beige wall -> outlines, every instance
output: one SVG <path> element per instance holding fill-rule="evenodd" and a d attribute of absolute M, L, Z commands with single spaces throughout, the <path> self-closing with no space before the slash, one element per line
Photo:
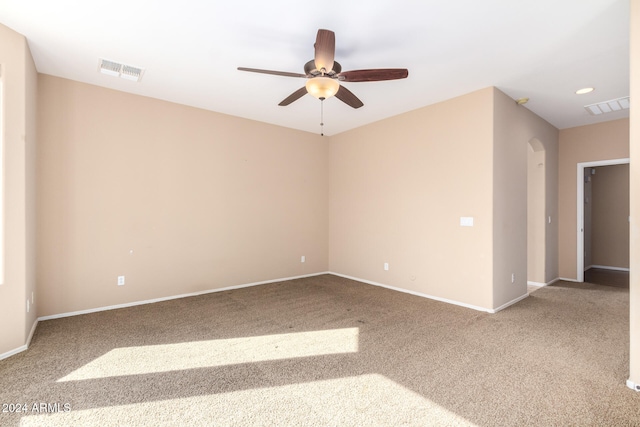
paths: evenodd
<path fill-rule="evenodd" d="M 630 381 L 634 382 L 640 391 L 640 108 L 632 107 L 630 114 L 630 197 L 631 222 L 630 243 Z M 636 100 L 640 99 L 640 0 L 631 0 L 631 20 L 630 53 L 631 67 L 630 98 Z"/>
<path fill-rule="evenodd" d="M 492 308 L 492 241 L 493 89 L 488 88 L 340 134 L 331 138 L 330 231 L 329 267 L 333 272 L 484 308 Z M 460 227 L 460 219 L 464 217 L 474 217 L 474 227 Z M 389 263 L 389 272 L 382 269 L 385 262 Z"/>
<path fill-rule="evenodd" d="M 326 271 L 328 248 L 328 140 L 316 135 L 83 84 L 41 74 L 39 82 L 38 219 L 38 262 L 39 316 L 43 316 Z M 126 285 L 116 285 L 119 275 L 125 275 Z"/>
<path fill-rule="evenodd" d="M 621 268 L 629 268 L 629 164 L 621 165 L 602 166 L 595 168 L 596 172 L 592 177 L 592 256 L 591 265 Z"/>
<path fill-rule="evenodd" d="M 36 140 L 35 129 L 35 120 L 36 72 L 25 38 L 0 24 L 0 63 L 2 76 L 4 105 L 3 104 L 4 182 L 4 202 L 5 206 L 4 229 L 5 238 L 4 247 L 4 280 L 0 288 L 0 355 L 20 348 L 25 345 L 36 318 L 36 310 L 31 307 L 28 314 L 26 310 L 26 303 L 35 287 L 35 248 L 33 244 L 35 237 L 35 195 L 34 180 L 35 176 L 34 157 Z"/>
<path fill-rule="evenodd" d="M 555 173 L 555 159 L 557 158 L 558 130 L 554 127 L 498 90 L 494 88 L 494 154 L 493 177 L 493 257 L 494 261 L 493 298 L 494 309 L 499 307 L 527 293 L 527 246 L 528 216 L 527 208 L 528 150 L 532 143 L 543 148 L 545 165 L 544 190 L 544 211 L 552 218 L 556 216 L 557 209 L 554 186 L 557 181 Z M 540 226 L 545 228 L 542 236 L 543 252 L 545 258 L 554 259 L 557 245 L 557 229 L 554 221 Z M 545 262 L 545 276 L 556 277 L 557 271 L 555 262 Z"/>
<path fill-rule="evenodd" d="M 577 280 L 577 261 L 576 257 L 577 247 L 577 206 L 577 163 L 625 158 L 629 158 L 629 118 L 596 124 L 561 130 L 559 141 L 559 241 L 559 277 Z"/>
<path fill-rule="evenodd" d="M 527 281 L 542 284 L 546 282 L 545 275 L 545 249 L 547 221 L 546 216 L 546 196 L 545 192 L 546 170 L 546 161 L 545 150 L 541 143 L 537 144 L 529 143 L 528 148 L 527 194 Z"/>
<path fill-rule="evenodd" d="M 26 192 L 25 199 L 25 221 L 26 225 L 25 236 L 26 245 L 25 298 L 31 300 L 32 306 L 26 316 L 25 333 L 27 337 L 33 331 L 39 314 L 36 302 L 37 284 L 36 272 L 37 266 L 37 142 L 38 138 L 37 125 L 38 79 L 38 74 L 31 53 L 25 39 L 26 103 L 26 125 L 25 148 L 25 188 Z"/>
<path fill-rule="evenodd" d="M 493 87 L 476 92 L 334 136 L 331 141 L 330 270 L 337 273 L 487 309 L 494 309 L 526 294 L 527 244 L 527 143 L 533 136 L 547 142 L 551 155 L 557 154 L 557 130 Z M 474 217 L 474 227 L 460 227 L 460 217 Z M 552 231 L 548 249 L 553 252 L 556 245 Z M 556 210 L 552 193 L 548 209 Z M 389 263 L 389 272 L 382 269 L 385 262 Z M 516 278 L 516 284 L 511 283 L 512 272 Z M 547 178 L 554 182 L 554 173 Z"/>
<path fill-rule="evenodd" d="M 327 252 L 332 271 L 485 308 L 495 308 L 526 293 L 526 151 L 531 137 L 540 139 L 553 160 L 558 131 L 500 92 L 491 88 L 348 132 L 331 138 L 331 229 L 327 225 L 328 138 L 285 129 L 41 75 L 40 90 L 39 207 L 38 280 L 42 303 L 39 315 L 50 315 L 327 270 Z M 474 227 L 459 227 L 460 216 L 474 216 Z M 555 238 L 551 230 L 547 246 L 552 258 Z M 127 278 L 124 288 L 114 285 L 119 274 Z M 386 261 L 392 266 L 388 272 L 381 268 Z M 554 203 L 547 203 L 546 210 L 555 211 Z M 460 271 L 452 283 L 450 272 Z M 308 261 L 301 265 L 299 256 L 305 255 Z M 331 247 L 326 245 L 330 229 Z"/>

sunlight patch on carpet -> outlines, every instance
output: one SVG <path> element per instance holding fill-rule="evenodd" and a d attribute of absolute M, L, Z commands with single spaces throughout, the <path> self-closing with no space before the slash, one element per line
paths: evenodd
<path fill-rule="evenodd" d="M 173 399 L 85 409 L 73 409 L 67 413 L 42 414 L 23 417 L 20 425 L 24 427 L 45 427 L 98 425 L 102 426 L 141 425 L 167 426 L 182 425 L 198 426 L 221 425 L 419 425 L 477 427 L 473 423 L 431 400 L 380 374 L 365 374 L 356 376 L 245 390 L 217 394 L 181 397 Z"/>
<path fill-rule="evenodd" d="M 174 371 L 278 360 L 336 354 L 357 353 L 359 328 L 338 329 L 238 338 L 119 348 L 114 349 L 58 380 L 60 382 Z"/>

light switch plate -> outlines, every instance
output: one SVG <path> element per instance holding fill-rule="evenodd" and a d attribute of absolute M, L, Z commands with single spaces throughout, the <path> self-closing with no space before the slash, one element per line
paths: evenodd
<path fill-rule="evenodd" d="M 460 226 L 473 227 L 474 223 L 474 218 L 472 217 L 460 217 Z"/>

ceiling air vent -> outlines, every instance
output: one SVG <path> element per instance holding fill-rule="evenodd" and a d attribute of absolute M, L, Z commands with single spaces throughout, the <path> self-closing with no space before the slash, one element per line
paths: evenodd
<path fill-rule="evenodd" d="M 598 115 L 618 111 L 628 109 L 630 108 L 630 97 L 629 96 L 611 100 L 589 105 L 583 107 L 592 115 Z"/>
<path fill-rule="evenodd" d="M 104 59 L 99 59 L 99 70 L 101 73 L 117 77 L 120 77 L 129 80 L 139 82 L 144 72 L 142 68 L 132 66 Z"/>

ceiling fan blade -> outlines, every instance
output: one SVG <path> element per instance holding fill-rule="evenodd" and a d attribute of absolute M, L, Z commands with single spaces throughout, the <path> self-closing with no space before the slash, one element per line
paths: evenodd
<path fill-rule="evenodd" d="M 335 96 L 342 101 L 348 105 L 356 109 L 361 107 L 364 105 L 360 99 L 356 97 L 353 93 L 343 86 L 341 85 L 338 91 Z"/>
<path fill-rule="evenodd" d="M 333 68 L 335 52 L 335 33 L 329 30 L 319 29 L 314 47 L 315 47 L 315 57 L 314 55 L 315 66 L 318 71 L 322 71 L 323 68 L 327 72 L 331 71 Z"/>
<path fill-rule="evenodd" d="M 276 75 L 280 76 L 293 77 L 298 77 L 304 78 L 308 77 L 304 74 L 288 72 L 276 71 L 260 69 L 241 67 L 236 68 L 241 71 L 244 71 L 258 73 Z"/>
<path fill-rule="evenodd" d="M 307 90 L 306 87 L 302 87 L 290 95 L 278 104 L 280 106 L 286 106 L 297 100 L 306 94 L 307 94 Z"/>
<path fill-rule="evenodd" d="M 401 79 L 408 77 L 408 69 L 367 69 L 365 70 L 357 70 L 342 72 L 338 74 L 339 81 L 350 82 L 377 81 Z"/>

